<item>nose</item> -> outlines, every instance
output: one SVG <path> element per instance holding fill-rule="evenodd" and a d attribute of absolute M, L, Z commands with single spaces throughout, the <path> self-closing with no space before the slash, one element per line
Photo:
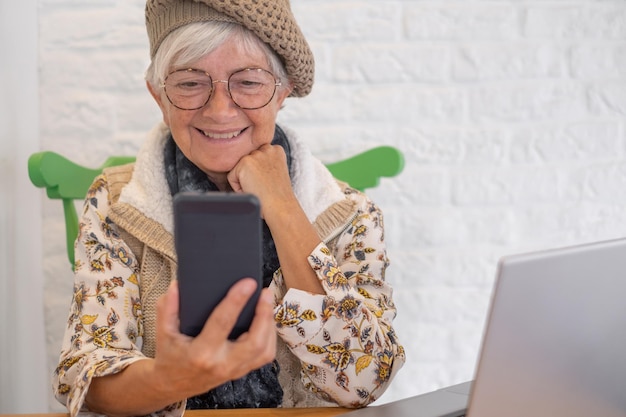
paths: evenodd
<path fill-rule="evenodd" d="M 236 111 L 237 106 L 232 99 L 228 90 L 228 80 L 213 80 L 212 83 L 213 87 L 208 101 L 203 108 L 203 112 L 223 112 Z M 224 84 L 223 88 L 221 88 L 216 84 Z"/>

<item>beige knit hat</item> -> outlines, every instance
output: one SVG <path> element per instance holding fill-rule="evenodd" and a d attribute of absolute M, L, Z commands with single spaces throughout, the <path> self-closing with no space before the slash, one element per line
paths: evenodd
<path fill-rule="evenodd" d="M 220 21 L 238 23 L 250 30 L 271 47 L 283 61 L 290 79 L 295 83 L 291 96 L 302 97 L 310 93 L 314 79 L 314 57 L 291 11 L 289 0 L 147 0 L 145 10 L 147 31 L 150 44 L 150 56 L 153 58 L 158 48 L 167 35 L 174 30 L 189 23 L 208 21 Z"/>

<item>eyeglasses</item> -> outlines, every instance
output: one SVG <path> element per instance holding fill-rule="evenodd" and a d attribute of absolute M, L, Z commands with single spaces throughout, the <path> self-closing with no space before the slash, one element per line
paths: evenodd
<path fill-rule="evenodd" d="M 271 101 L 276 91 L 276 87 L 281 85 L 269 71 L 259 68 L 248 68 L 234 72 L 225 80 L 213 80 L 207 72 L 190 68 L 173 71 L 166 78 L 161 86 L 172 105 L 182 110 L 196 110 L 205 106 L 209 101 L 214 90 L 214 83 L 226 83 L 229 94 L 234 103 L 241 109 L 252 110 L 264 107 Z"/>

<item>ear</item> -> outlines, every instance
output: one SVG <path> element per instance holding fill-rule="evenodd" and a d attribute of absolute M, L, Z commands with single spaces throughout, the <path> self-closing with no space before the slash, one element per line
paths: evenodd
<path fill-rule="evenodd" d="M 155 90 L 153 86 L 150 82 L 146 81 L 146 85 L 151 95 L 158 105 L 162 113 L 163 117 L 163 120 L 169 127 L 167 113 L 168 115 L 168 109 L 163 99 L 163 95 L 158 91 Z"/>

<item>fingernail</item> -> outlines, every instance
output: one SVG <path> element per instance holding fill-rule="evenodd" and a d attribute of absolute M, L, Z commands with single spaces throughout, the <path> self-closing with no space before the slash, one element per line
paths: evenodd
<path fill-rule="evenodd" d="M 242 284 L 240 289 L 243 294 L 246 295 L 250 295 L 255 291 L 256 287 L 255 283 L 250 279 L 246 279 Z"/>

